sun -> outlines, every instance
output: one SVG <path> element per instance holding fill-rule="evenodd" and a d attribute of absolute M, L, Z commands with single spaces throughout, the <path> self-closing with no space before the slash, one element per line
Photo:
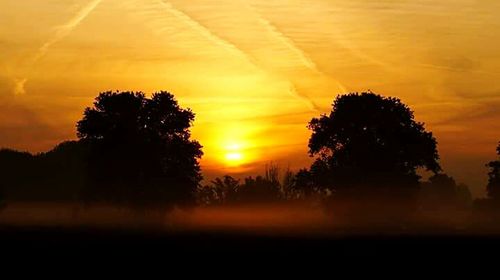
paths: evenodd
<path fill-rule="evenodd" d="M 224 157 L 227 164 L 233 166 L 237 166 L 241 164 L 244 160 L 244 155 L 242 147 L 242 144 L 232 143 L 225 147 L 225 153 Z"/>
<path fill-rule="evenodd" d="M 227 161 L 241 161 L 243 157 L 241 153 L 239 152 L 230 152 L 226 153 L 225 157 Z"/>

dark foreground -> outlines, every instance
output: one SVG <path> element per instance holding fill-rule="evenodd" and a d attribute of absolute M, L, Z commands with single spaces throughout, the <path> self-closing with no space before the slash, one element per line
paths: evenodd
<path fill-rule="evenodd" d="M 84 259 L 88 261 L 121 261 L 119 260 L 146 262 L 153 259 L 167 263 L 172 260 L 183 262 L 216 262 L 252 260 L 266 262 L 298 262 L 333 261 L 337 259 L 379 260 L 383 259 L 447 260 L 476 260 L 500 254 L 500 235 L 458 234 L 342 234 L 327 236 L 284 236 L 269 234 L 257 234 L 230 232 L 201 231 L 195 232 L 170 232 L 162 230 L 135 230 L 64 227 L 25 227 L 3 226 L 0 229 L 0 245 L 3 257 L 10 257 L 25 260 L 43 260 L 49 258 L 68 260 Z"/>

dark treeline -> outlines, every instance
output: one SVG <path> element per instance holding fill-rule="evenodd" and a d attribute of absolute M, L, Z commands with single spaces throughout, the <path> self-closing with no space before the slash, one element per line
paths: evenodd
<path fill-rule="evenodd" d="M 8 149 L 0 150 L 0 168 L 1 172 L 0 189 L 5 197 L 9 200 L 40 201 L 69 201 L 77 199 L 83 188 L 83 184 L 85 180 L 85 171 L 86 167 L 85 158 L 88 152 L 88 146 L 76 141 L 68 141 L 60 144 L 50 151 L 35 155 L 25 152 L 20 152 Z"/>
<path fill-rule="evenodd" d="M 295 172 L 270 164 L 263 175 L 239 180 L 229 176 L 214 179 L 208 185 L 201 185 L 202 175 L 198 161 L 202 155 L 202 147 L 196 140 L 191 140 L 190 127 L 194 119 L 194 112 L 179 106 L 173 95 L 167 92 L 158 92 L 148 98 L 141 92 L 104 92 L 99 95 L 92 106 L 85 109 L 83 117 L 77 124 L 77 141 L 62 142 L 49 152 L 34 154 L 6 149 L 0 150 L 0 189 L 5 202 L 37 200 L 53 201 L 104 202 L 131 207 L 170 207 L 174 205 L 214 205 L 242 203 L 256 203 L 311 199 L 323 203 L 336 212 L 342 212 L 352 216 L 374 212 L 393 213 L 407 213 L 419 208 L 431 211 L 471 209 L 473 204 L 468 187 L 458 183 L 441 170 L 436 139 L 421 122 L 416 121 L 412 110 L 397 98 L 385 97 L 370 92 L 341 95 L 334 100 L 331 112 L 312 119 L 308 126 L 312 133 L 308 143 L 309 155 L 315 159 L 311 166 Z M 490 169 L 487 191 L 489 198 L 477 200 L 474 204 L 478 209 L 500 209 L 500 159 L 487 164 Z M 433 174 L 428 181 L 423 182 L 418 170 L 425 170 Z M 500 158 L 500 145 L 497 151 Z"/>
<path fill-rule="evenodd" d="M 82 118 L 77 124 L 78 141 L 64 142 L 48 152 L 35 155 L 3 149 L 0 153 L 0 162 L 1 174 L 0 187 L 6 200 L 79 201 L 87 203 L 104 202 L 127 207 L 170 207 L 174 205 L 189 205 L 194 203 L 196 190 L 202 178 L 198 160 L 202 156 L 201 145 L 196 141 L 190 139 L 190 127 L 194 119 L 194 114 L 188 109 L 181 109 L 173 95 L 167 92 L 154 93 L 151 98 L 146 98 L 143 93 L 127 92 L 104 92 L 97 97 L 92 107 L 86 108 Z"/>

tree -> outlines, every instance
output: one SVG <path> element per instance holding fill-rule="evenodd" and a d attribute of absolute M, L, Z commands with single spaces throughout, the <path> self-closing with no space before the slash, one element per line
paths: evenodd
<path fill-rule="evenodd" d="M 107 201 L 123 205 L 160 207 L 193 202 L 196 190 L 202 178 L 198 161 L 202 157 L 201 145 L 196 141 L 190 139 L 190 127 L 194 119 L 194 113 L 189 109 L 182 109 L 172 94 L 162 91 L 153 94 L 151 98 L 146 98 L 142 92 L 102 92 L 95 100 L 93 106 L 85 109 L 83 118 L 77 124 L 77 134 L 81 141 L 86 141 L 91 146 L 88 161 L 88 179 L 85 185 L 84 193 L 85 199 L 92 201 Z"/>
<path fill-rule="evenodd" d="M 450 200 L 455 199 L 457 188 L 456 181 L 452 177 L 442 173 L 440 174 L 436 174 L 429 178 L 429 180 L 432 189 L 437 196 L 438 200 Z"/>
<path fill-rule="evenodd" d="M 283 196 L 283 198 L 291 200 L 296 199 L 300 197 L 300 193 L 296 192 L 296 186 L 295 188 L 296 180 L 296 174 L 289 168 L 291 167 L 288 167 L 284 170 L 282 178 L 281 189 Z"/>
<path fill-rule="evenodd" d="M 379 191 L 385 188 L 393 191 L 404 188 L 415 189 L 418 185 L 419 177 L 417 173 L 417 168 L 424 168 L 435 173 L 441 170 L 438 161 L 437 143 L 431 132 L 426 131 L 423 123 L 415 122 L 413 112 L 397 98 L 385 97 L 370 92 L 354 93 L 338 96 L 334 101 L 331 113 L 311 120 L 308 126 L 312 133 L 309 143 L 309 150 L 310 156 L 318 156 L 312 167 L 322 176 L 321 181 L 339 193 L 351 190 Z"/>
<path fill-rule="evenodd" d="M 495 160 L 497 161 L 492 161 L 487 164 L 487 166 L 490 169 L 488 175 L 489 178 L 487 188 L 487 193 L 488 197 L 494 200 L 500 200 L 500 160 Z M 500 144 L 499 142 L 497 149 L 497 155 L 500 156 Z"/>
<path fill-rule="evenodd" d="M 239 187 L 235 200 L 238 202 L 247 203 L 263 203 L 276 202 L 280 200 L 282 196 L 281 189 L 279 181 L 274 181 L 267 177 L 259 176 L 254 177 L 248 177 L 244 179 L 244 183 Z"/>
<path fill-rule="evenodd" d="M 432 210 L 447 209 L 464 209 L 472 205 L 472 196 L 468 187 L 464 184 L 457 184 L 453 177 L 443 173 L 437 174 L 430 177 L 428 181 L 421 184 L 420 195 L 420 203 L 423 208 Z"/>
<path fill-rule="evenodd" d="M 0 210 L 4 209 L 6 204 L 5 197 L 3 190 L 3 187 L 1 183 L 0 184 Z"/>
<path fill-rule="evenodd" d="M 316 158 L 309 171 L 311 183 L 309 187 L 326 189 L 330 194 L 325 201 L 331 213 L 339 224 L 373 226 L 398 226 L 408 221 L 408 216 L 415 211 L 420 177 L 417 173 L 417 169 L 422 168 L 435 173 L 441 170 L 438 160 L 437 143 L 431 132 L 426 131 L 423 123 L 415 121 L 413 112 L 397 98 L 385 97 L 369 92 L 340 95 L 334 100 L 331 112 L 311 120 L 308 127 L 312 132 L 309 142 L 309 155 Z"/>
<path fill-rule="evenodd" d="M 198 189 L 198 200 L 203 204 L 208 205 L 246 203 L 265 203 L 276 202 L 288 198 L 293 199 L 293 185 L 295 180 L 293 172 L 286 168 L 282 181 L 280 181 L 280 169 L 278 165 L 271 163 L 265 165 L 265 172 L 263 176 L 250 177 L 246 177 L 243 183 L 227 174 L 221 178 L 218 177 L 211 181 L 211 184 Z"/>
<path fill-rule="evenodd" d="M 0 171 L 2 178 L 0 182 L 0 186 L 3 190 L 6 198 L 10 201 L 73 201 L 78 198 L 81 191 L 86 171 L 86 157 L 88 152 L 86 143 L 79 141 L 67 141 L 59 144 L 50 151 L 34 154 L 4 149 L 0 151 Z"/>
<path fill-rule="evenodd" d="M 212 181 L 213 187 L 214 190 L 216 195 L 216 199 L 222 204 L 232 200 L 234 200 L 235 197 L 239 187 L 239 180 L 236 179 L 228 175 L 224 175 L 223 179 L 219 178 L 217 178 Z"/>

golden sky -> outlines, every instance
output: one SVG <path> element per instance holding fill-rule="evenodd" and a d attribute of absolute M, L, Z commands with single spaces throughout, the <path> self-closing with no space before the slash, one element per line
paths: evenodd
<path fill-rule="evenodd" d="M 43 152 L 62 140 L 75 138 L 75 123 L 81 116 L 83 110 L 101 90 L 138 90 L 149 92 L 165 89 L 175 94 L 182 105 L 193 109 L 197 115 L 192 135 L 204 145 L 205 156 L 201 164 L 207 174 L 234 172 L 254 172 L 271 160 L 296 168 L 308 165 L 306 124 L 312 117 L 329 111 L 332 100 L 338 93 L 367 90 L 399 97 L 414 109 L 418 120 L 425 122 L 438 138 L 443 168 L 451 175 L 471 185 L 476 195 L 482 195 L 486 176 L 485 162 L 494 158 L 495 147 L 500 137 L 500 50 L 500 2 L 495 0 L 210 0 L 0 0 L 0 146 Z"/>

